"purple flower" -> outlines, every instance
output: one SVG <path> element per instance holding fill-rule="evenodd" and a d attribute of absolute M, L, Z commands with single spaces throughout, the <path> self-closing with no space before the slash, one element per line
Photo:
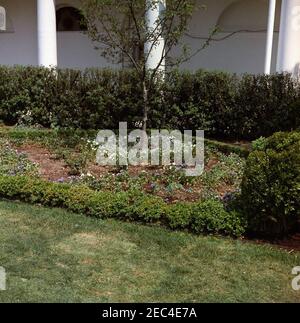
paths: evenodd
<path fill-rule="evenodd" d="M 59 183 L 64 183 L 65 181 L 65 179 L 63 178 L 61 178 L 56 181 Z"/>

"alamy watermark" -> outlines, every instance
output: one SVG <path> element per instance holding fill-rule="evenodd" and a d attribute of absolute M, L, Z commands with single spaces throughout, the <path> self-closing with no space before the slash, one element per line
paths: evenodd
<path fill-rule="evenodd" d="M 103 130 L 99 131 L 96 141 L 97 148 L 97 163 L 102 166 L 175 166 L 184 169 L 186 176 L 200 176 L 204 171 L 204 131 L 198 130 L 194 132 L 191 130 L 186 130 L 182 132 L 179 130 L 151 130 L 149 134 L 141 130 L 128 131 L 127 123 L 119 123 L 119 131 L 117 135 L 111 130 Z"/>
<path fill-rule="evenodd" d="M 292 287 L 294 291 L 300 291 L 300 266 L 293 268 L 292 273 L 292 275 L 296 276 L 292 281 Z"/>
<path fill-rule="evenodd" d="M 0 268 L 0 291 L 5 291 L 6 289 L 6 273 L 5 268 L 1 267 Z"/>

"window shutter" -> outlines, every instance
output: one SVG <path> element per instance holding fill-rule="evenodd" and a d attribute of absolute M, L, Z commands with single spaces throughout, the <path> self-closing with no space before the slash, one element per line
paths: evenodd
<path fill-rule="evenodd" d="M 6 12 L 5 8 L 4 8 L 0 6 L 0 31 L 5 31 L 6 29 Z"/>

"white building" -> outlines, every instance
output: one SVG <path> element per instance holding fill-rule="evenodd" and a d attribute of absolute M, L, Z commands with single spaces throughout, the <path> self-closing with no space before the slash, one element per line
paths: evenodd
<path fill-rule="evenodd" d="M 257 73 L 281 71 L 287 71 L 298 75 L 298 67 L 300 63 L 300 0 L 197 0 L 207 6 L 207 10 L 200 10 L 195 13 L 184 41 L 196 49 L 201 46 L 214 27 L 218 26 L 220 31 L 214 38 L 209 47 L 202 51 L 182 67 L 191 70 L 202 68 L 213 70 L 221 70 L 240 73 Z M 80 31 L 76 8 L 80 6 L 80 0 L 0 0 L 0 65 L 57 65 L 63 68 L 104 67 L 110 65 L 95 49 L 89 38 Z"/>

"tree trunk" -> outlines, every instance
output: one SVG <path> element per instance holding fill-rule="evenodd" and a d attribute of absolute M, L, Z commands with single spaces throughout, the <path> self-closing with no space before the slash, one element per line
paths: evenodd
<path fill-rule="evenodd" d="M 149 106 L 149 94 L 148 89 L 146 83 L 146 81 L 143 81 L 143 115 L 143 129 L 146 133 L 147 129 L 148 116 Z"/>

